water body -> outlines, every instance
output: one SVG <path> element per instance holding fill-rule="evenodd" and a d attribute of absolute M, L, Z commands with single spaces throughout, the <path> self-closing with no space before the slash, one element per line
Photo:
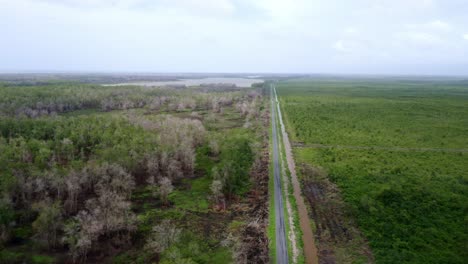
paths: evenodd
<path fill-rule="evenodd" d="M 244 78 L 226 78 L 220 77 L 218 78 L 212 78 L 190 79 L 183 79 L 172 81 L 161 81 L 139 82 L 133 82 L 113 84 L 107 84 L 104 86 L 120 86 L 127 85 L 148 86 L 160 86 L 175 85 L 198 86 L 205 84 L 233 84 L 239 87 L 251 87 L 255 83 L 261 83 L 265 80 L 260 79 Z"/>

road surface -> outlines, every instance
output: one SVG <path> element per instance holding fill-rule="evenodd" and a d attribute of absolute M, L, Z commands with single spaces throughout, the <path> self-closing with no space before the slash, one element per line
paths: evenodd
<path fill-rule="evenodd" d="M 271 84 L 271 110 L 272 126 L 273 152 L 274 174 L 274 188 L 275 212 L 276 234 L 276 260 L 278 264 L 288 264 L 288 255 L 286 239 L 286 232 L 284 216 L 284 211 L 282 193 L 281 187 L 280 170 L 279 164 L 278 141 L 277 129 L 276 120 L 276 102 L 275 98 L 273 94 L 273 87 Z"/>
<path fill-rule="evenodd" d="M 295 165 L 293 157 L 292 150 L 288 135 L 285 128 L 282 118 L 281 110 L 276 92 L 276 89 L 273 84 L 272 89 L 274 91 L 274 95 L 277 107 L 277 111 L 274 115 L 278 115 L 278 119 L 280 124 L 283 141 L 283 145 L 285 150 L 286 158 L 287 163 L 291 178 L 291 182 L 293 187 L 293 192 L 298 212 L 300 227 L 302 231 L 302 238 L 305 261 L 306 264 L 318 264 L 318 253 L 310 223 L 308 212 L 303 198 L 301 194 L 301 187 L 298 179 L 296 173 Z"/>

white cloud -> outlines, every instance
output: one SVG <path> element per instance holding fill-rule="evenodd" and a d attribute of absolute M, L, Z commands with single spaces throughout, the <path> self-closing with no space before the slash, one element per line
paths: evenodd
<path fill-rule="evenodd" d="M 313 1 L 301 0 L 288 0 L 290 1 L 282 0 L 260 0 L 252 1 L 248 0 L 249 4 L 254 6 L 266 12 L 268 16 L 272 18 L 283 19 L 287 19 L 287 20 L 291 19 L 296 16 L 301 16 L 305 14 L 311 5 L 313 5 Z"/>
<path fill-rule="evenodd" d="M 147 0 L 37 0 L 35 1 L 71 8 L 79 8 L 92 10 L 99 9 L 130 10 L 137 10 L 141 12 L 146 12 L 153 11 L 159 12 L 166 11 L 176 11 L 191 15 L 231 15 L 235 10 L 235 4 L 230 0 L 205 0 L 201 1 L 193 0 L 161 0 L 157 1 Z"/>
<path fill-rule="evenodd" d="M 452 30 L 452 26 L 448 23 L 440 20 L 436 20 L 429 23 L 429 26 L 437 30 L 448 31 Z"/>
<path fill-rule="evenodd" d="M 463 37 L 465 40 L 468 40 L 468 33 L 466 34 L 464 34 Z"/>
<path fill-rule="evenodd" d="M 145 2 L 144 0 L 110 0 L 112 1 L 106 0 L 36 0 L 36 2 L 42 2 L 54 5 L 58 5 L 73 8 L 105 8 L 126 7 L 130 7 L 141 4 Z"/>
<path fill-rule="evenodd" d="M 348 50 L 345 47 L 344 42 L 341 40 L 339 40 L 335 42 L 332 47 L 336 50 L 341 52 L 345 52 Z"/>
<path fill-rule="evenodd" d="M 406 25 L 408 29 L 415 30 L 432 31 L 445 32 L 449 32 L 453 30 L 453 29 L 452 25 L 444 21 L 440 20 L 434 20 L 426 23 L 412 24 L 410 24 Z"/>
<path fill-rule="evenodd" d="M 345 53 L 348 55 L 364 56 L 368 56 L 371 52 L 372 54 L 371 48 L 368 43 L 358 40 L 356 40 L 349 38 L 345 39 L 341 39 L 334 42 L 332 46 L 333 48 L 334 49 L 342 54 Z"/>
<path fill-rule="evenodd" d="M 159 3 L 161 7 L 183 10 L 188 13 L 198 13 L 212 15 L 230 15 L 234 13 L 236 9 L 232 1 L 228 0 L 205 0 L 201 1 L 195 0 L 180 0 L 176 1 L 172 0 L 163 0 Z"/>
<path fill-rule="evenodd" d="M 432 34 L 424 32 L 411 31 L 409 32 L 402 32 L 397 34 L 397 38 L 398 37 L 404 41 L 407 41 L 413 43 L 411 44 L 432 45 L 437 45 L 442 44 L 445 42 L 439 36 Z"/>
<path fill-rule="evenodd" d="M 348 12 L 353 12 L 361 16 L 374 16 L 378 18 L 387 17 L 391 19 L 397 17 L 416 17 L 422 14 L 432 13 L 437 8 L 437 4 L 435 0 L 367 0 L 360 0 L 361 8 L 352 8 L 355 4 L 351 6 Z M 354 4 L 357 1 L 349 1 Z"/>
<path fill-rule="evenodd" d="M 346 28 L 345 28 L 344 32 L 346 33 L 344 34 L 351 35 L 356 35 L 360 32 L 359 31 L 357 28 L 353 27 L 348 27 Z"/>

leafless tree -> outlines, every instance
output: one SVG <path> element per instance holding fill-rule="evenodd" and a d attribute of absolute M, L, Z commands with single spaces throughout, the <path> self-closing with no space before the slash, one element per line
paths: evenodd
<path fill-rule="evenodd" d="M 210 187 L 210 191 L 211 189 L 213 199 L 216 204 L 217 205 L 221 204 L 224 211 L 226 208 L 226 206 L 223 191 L 223 184 L 221 180 L 214 179 Z"/>
<path fill-rule="evenodd" d="M 95 187 L 98 194 L 99 194 L 108 190 L 116 193 L 128 198 L 130 197 L 131 193 L 135 186 L 134 180 L 132 176 L 128 173 L 120 166 L 116 164 L 108 164 L 106 163 L 102 165 L 94 168 L 94 173 L 98 174 L 98 180 Z"/>
<path fill-rule="evenodd" d="M 163 103 L 159 97 L 154 97 L 156 98 L 153 98 L 149 104 L 149 108 L 152 110 L 159 110 L 161 107 Z"/>
<path fill-rule="evenodd" d="M 107 190 L 102 193 L 97 198 L 88 200 L 86 203 L 86 208 L 102 226 L 102 230 L 98 230 L 98 234 L 105 234 L 120 230 L 125 231 L 133 231 L 135 227 L 135 223 L 136 219 L 134 215 L 131 211 L 131 207 L 130 202 L 126 201 L 124 197 L 112 191 Z"/>
<path fill-rule="evenodd" d="M 150 235 L 144 247 L 148 251 L 152 252 L 159 255 L 160 254 L 174 243 L 178 242 L 180 236 L 181 230 L 179 229 L 168 220 L 164 220 L 161 224 L 154 226 Z"/>
<path fill-rule="evenodd" d="M 159 192 L 160 198 L 164 204 L 167 204 L 168 200 L 168 195 L 173 191 L 173 187 L 172 183 L 170 179 L 166 177 L 163 177 L 159 182 Z"/>
<path fill-rule="evenodd" d="M 66 212 L 71 213 L 75 212 L 77 209 L 78 197 L 82 189 L 81 187 L 81 183 L 84 179 L 80 177 L 79 173 L 75 171 L 71 171 L 65 178 L 64 182 L 67 193 L 67 199 L 66 199 L 64 204 Z"/>
<path fill-rule="evenodd" d="M 213 139 L 212 138 L 209 142 L 210 152 L 214 155 L 219 155 L 220 151 L 220 147 L 217 140 Z"/>
<path fill-rule="evenodd" d="M 130 203 L 122 196 L 112 191 L 106 190 L 100 194 L 97 198 L 93 198 L 86 201 L 86 209 L 81 211 L 74 217 L 74 221 L 68 224 L 65 228 L 64 242 L 70 247 L 70 253 L 75 261 L 81 262 L 85 262 L 87 253 L 100 236 L 106 235 L 110 235 L 117 232 L 133 232 L 136 227 L 136 217 L 131 211 Z"/>

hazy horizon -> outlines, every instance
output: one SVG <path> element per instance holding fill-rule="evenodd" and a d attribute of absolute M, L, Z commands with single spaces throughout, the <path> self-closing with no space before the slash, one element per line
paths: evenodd
<path fill-rule="evenodd" d="M 458 0 L 413 0 L 381 1 L 361 0 L 351 2 L 315 0 L 261 0 L 257 1 L 237 0 L 180 1 L 118 0 L 101 1 L 93 0 L 20 0 L 12 1 L 0 0 L 0 34 L 5 41 L 0 42 L 0 73 L 200 73 L 233 73 L 355 75 L 381 75 L 468 76 L 468 1 Z"/>
<path fill-rule="evenodd" d="M 4 71 L 0 70 L 0 75 L 50 75 L 74 75 L 78 76 L 97 75 L 109 76 L 113 75 L 120 76 L 136 76 L 140 75 L 170 77 L 178 77 L 189 78 L 190 76 L 204 78 L 211 76 L 222 78 L 222 76 L 238 76 L 244 78 L 259 78 L 272 76 L 303 76 L 309 78 L 319 78 L 340 77 L 359 78 L 359 77 L 372 79 L 381 77 L 384 78 L 401 77 L 416 78 L 446 78 L 463 79 L 468 78 L 468 74 L 460 73 L 462 74 L 441 74 L 423 73 L 419 74 L 403 73 L 329 73 L 285 72 L 168 72 L 136 71 L 87 71 L 83 70 L 71 71 L 47 70 L 8 70 Z"/>

